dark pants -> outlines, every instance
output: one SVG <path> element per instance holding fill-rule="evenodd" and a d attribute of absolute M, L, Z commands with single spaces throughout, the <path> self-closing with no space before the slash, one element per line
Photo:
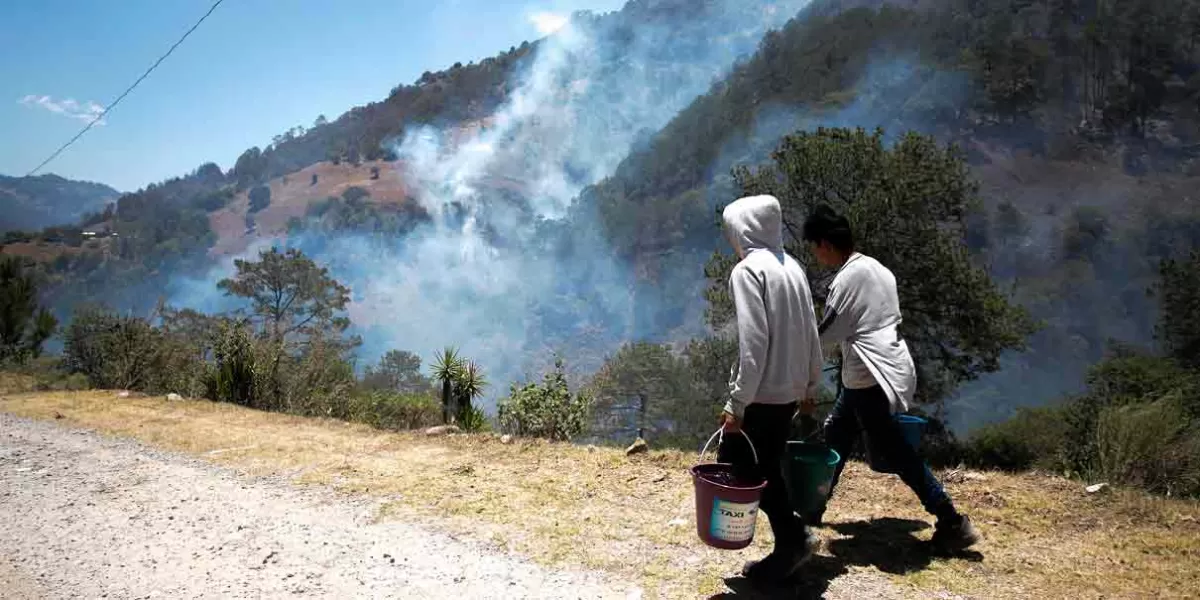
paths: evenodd
<path fill-rule="evenodd" d="M 949 496 L 915 449 L 906 442 L 900 427 L 891 413 L 888 398 L 880 386 L 864 389 L 845 389 L 825 422 L 824 435 L 826 443 L 841 456 L 831 483 L 830 492 L 831 496 L 844 468 L 847 458 L 864 431 L 870 441 L 872 452 L 880 452 L 887 456 L 888 463 L 918 497 L 927 512 L 939 516 L 953 514 L 954 509 Z"/>
<path fill-rule="evenodd" d="M 741 425 L 757 452 L 759 464 L 755 465 L 754 457 L 743 434 L 725 432 L 718 454 L 718 462 L 732 464 L 739 477 L 767 481 L 759 507 L 767 515 L 774 535 L 777 549 L 793 548 L 802 544 L 805 538 L 805 528 L 791 508 L 782 476 L 782 462 L 791 431 L 791 422 L 796 410 L 796 403 L 783 405 L 752 404 L 747 407 Z"/>

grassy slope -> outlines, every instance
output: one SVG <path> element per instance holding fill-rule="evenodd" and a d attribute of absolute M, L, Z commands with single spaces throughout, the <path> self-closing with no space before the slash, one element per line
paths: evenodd
<path fill-rule="evenodd" d="M 254 215 L 256 232 L 246 235 L 246 215 L 249 207 L 248 190 L 237 194 L 227 206 L 209 214 L 209 224 L 218 238 L 209 252 L 213 256 L 235 255 L 243 252 L 256 239 L 286 234 L 289 219 L 304 217 L 309 206 L 330 197 L 339 197 L 346 189 L 356 186 L 369 191 L 372 202 L 383 205 L 404 203 L 412 193 L 402 178 L 399 165 L 380 161 L 367 161 L 358 166 L 346 162 L 336 165 L 330 162 L 320 162 L 285 176 L 273 179 L 265 183 L 271 191 L 271 200 L 268 206 Z M 371 180 L 371 168 L 379 168 L 379 179 Z M 317 185 L 311 183 L 313 174 L 318 176 Z"/>
<path fill-rule="evenodd" d="M 203 401 L 166 402 L 156 398 L 117 398 L 112 392 L 14 394 L 0 398 L 0 410 L 37 418 L 61 418 L 67 424 L 133 438 L 256 474 L 284 474 L 299 484 L 326 485 L 348 493 L 376 495 L 389 500 L 379 517 L 419 520 L 523 553 L 547 564 L 588 566 L 625 574 L 667 597 L 693 597 L 722 590 L 722 580 L 747 558 L 763 551 L 770 536 L 763 518 L 755 548 L 740 553 L 720 552 L 702 547 L 694 531 L 691 482 L 686 470 L 694 457 L 676 452 L 655 452 L 630 459 L 613 450 L 526 441 L 504 444 L 493 436 L 459 436 L 436 439 L 405 433 L 387 433 L 339 422 L 296 418 Z M 950 492 L 977 521 L 986 537 L 977 552 L 949 559 L 931 558 L 918 542 L 931 534 L 924 514 L 900 481 L 853 464 L 827 515 L 833 527 L 819 530 L 826 546 L 806 572 L 805 594 L 866 593 L 860 586 L 873 581 L 900 595 L 921 596 L 944 592 L 991 598 L 1064 597 L 1181 597 L 1194 592 L 1200 572 L 1200 504 L 1121 491 L 1087 496 L 1080 484 L 1049 476 L 943 472 Z M 9 378 L 7 390 L 23 383 Z M 869 594 L 883 594 L 876 585 Z"/>

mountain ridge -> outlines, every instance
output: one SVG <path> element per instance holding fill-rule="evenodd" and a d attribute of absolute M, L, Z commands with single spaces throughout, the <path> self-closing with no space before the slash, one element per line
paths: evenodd
<path fill-rule="evenodd" d="M 0 231 L 38 229 L 55 225 L 68 225 L 76 223 L 88 213 L 101 211 L 108 203 L 116 201 L 121 194 L 118 190 L 104 184 L 95 182 L 72 180 L 51 173 L 42 175 L 17 177 L 0 175 Z"/>

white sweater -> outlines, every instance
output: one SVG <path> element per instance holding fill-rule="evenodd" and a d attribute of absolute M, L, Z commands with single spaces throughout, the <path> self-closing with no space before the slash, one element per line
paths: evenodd
<path fill-rule="evenodd" d="M 826 304 L 826 316 L 820 327 L 821 344 L 840 344 L 843 360 L 843 385 L 849 389 L 861 389 L 880 385 L 887 396 L 893 413 L 907 411 L 914 396 L 917 381 L 915 365 L 906 343 L 900 336 L 898 328 L 902 321 L 894 274 L 875 259 L 855 252 L 841 268 L 831 284 Z"/>
<path fill-rule="evenodd" d="M 822 355 L 812 297 L 805 272 L 798 262 L 783 251 L 781 209 L 778 200 L 770 195 L 741 198 L 724 209 L 723 215 L 726 231 L 734 244 L 744 252 L 744 257 L 734 268 L 730 277 L 730 290 L 736 308 L 739 354 L 733 369 L 726 411 L 740 418 L 749 403 L 784 404 L 815 396 L 822 370 Z"/>

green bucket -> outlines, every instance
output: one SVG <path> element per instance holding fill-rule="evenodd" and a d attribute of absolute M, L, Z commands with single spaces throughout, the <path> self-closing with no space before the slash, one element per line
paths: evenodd
<path fill-rule="evenodd" d="M 786 446 L 783 468 L 783 476 L 792 508 L 798 514 L 805 515 L 822 512 L 824 508 L 830 492 L 830 484 L 840 458 L 839 454 L 825 445 L 798 441 L 789 441 Z"/>

